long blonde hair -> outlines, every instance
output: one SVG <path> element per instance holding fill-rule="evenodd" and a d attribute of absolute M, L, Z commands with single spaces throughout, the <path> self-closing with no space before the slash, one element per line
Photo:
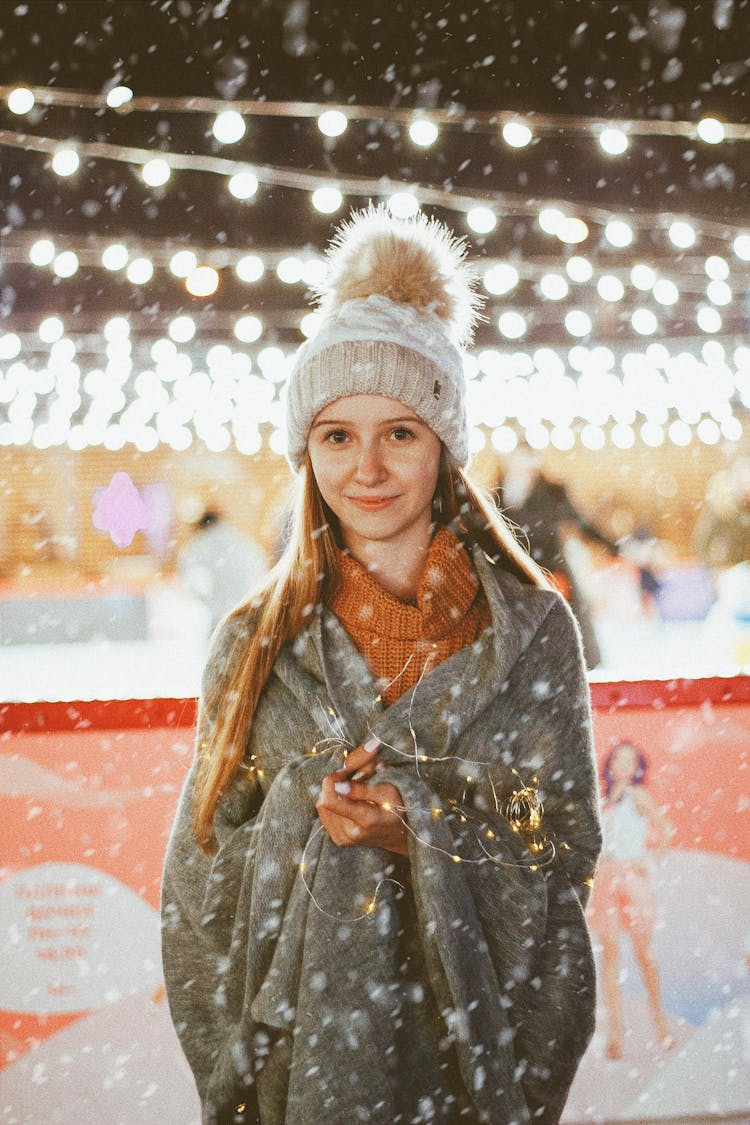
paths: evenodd
<path fill-rule="evenodd" d="M 253 596 L 230 613 L 224 622 L 240 624 L 252 616 L 252 626 L 247 633 L 240 629 L 225 677 L 216 677 L 203 702 L 203 711 L 213 717 L 210 744 L 199 748 L 194 794 L 193 827 L 197 841 L 208 854 L 215 850 L 214 815 L 219 799 L 244 761 L 251 721 L 280 649 L 300 632 L 317 604 L 329 600 L 337 580 L 335 548 L 338 531 L 336 518 L 323 501 L 307 456 L 300 471 L 290 537 L 283 555 Z M 433 510 L 435 522 L 449 527 L 468 548 L 478 545 L 492 562 L 514 573 L 523 581 L 546 589 L 552 588 L 545 574 L 518 542 L 490 494 L 478 487 L 443 448 Z M 249 783 L 257 784 L 253 772 L 248 772 Z"/>

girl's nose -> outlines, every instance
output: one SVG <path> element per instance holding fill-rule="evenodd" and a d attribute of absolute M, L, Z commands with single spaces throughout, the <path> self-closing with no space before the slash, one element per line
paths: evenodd
<path fill-rule="evenodd" d="M 382 481 L 387 474 L 382 451 L 378 442 L 363 443 L 360 449 L 355 470 L 355 475 L 358 482 L 364 485 L 372 486 Z"/>

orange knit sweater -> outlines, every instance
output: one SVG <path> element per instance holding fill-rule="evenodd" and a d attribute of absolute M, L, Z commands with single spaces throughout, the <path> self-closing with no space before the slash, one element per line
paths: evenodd
<path fill-rule="evenodd" d="M 381 697 L 389 706 L 404 692 L 415 686 L 421 675 L 478 638 L 490 622 L 490 611 L 467 552 L 451 532 L 442 527 L 434 535 L 416 597 L 416 605 L 402 602 L 384 590 L 364 567 L 343 552 L 338 551 L 339 587 L 329 603 L 347 632 L 364 656 L 381 687 Z"/>

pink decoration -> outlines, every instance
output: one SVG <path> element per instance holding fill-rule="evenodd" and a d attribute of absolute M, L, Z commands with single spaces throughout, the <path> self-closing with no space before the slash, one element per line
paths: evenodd
<path fill-rule="evenodd" d="M 149 526 L 150 514 L 128 473 L 120 471 L 114 474 L 109 484 L 98 500 L 92 518 L 93 526 L 99 530 L 108 532 L 113 543 L 118 547 L 125 547 L 129 546 L 138 530 L 144 530 Z"/>

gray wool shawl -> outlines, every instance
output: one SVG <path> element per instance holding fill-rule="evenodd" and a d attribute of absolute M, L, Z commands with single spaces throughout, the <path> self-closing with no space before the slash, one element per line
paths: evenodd
<path fill-rule="evenodd" d="M 392 854 L 369 846 L 336 847 L 319 824 L 315 803 L 323 777 L 342 764 L 344 750 L 377 735 L 386 769 L 378 776 L 400 790 L 408 832 L 410 884 L 421 964 L 442 1030 L 439 1048 L 449 1043 L 476 1121 L 500 1125 L 533 1121 L 557 1123 L 576 1069 L 593 1031 L 595 977 L 584 910 L 601 843 L 589 697 L 577 627 L 565 602 L 555 593 L 522 584 L 475 549 L 473 561 L 491 609 L 491 624 L 478 641 L 441 663 L 391 706 L 384 707 L 367 664 L 331 610 L 319 606 L 296 641 L 282 648 L 256 711 L 247 748 L 262 769 L 260 796 L 243 769 L 222 797 L 215 818 L 218 852 L 209 858 L 198 848 L 191 829 L 193 766 L 186 780 L 167 852 L 162 895 L 163 962 L 171 1015 L 201 1095 L 204 1123 L 232 1122 L 232 1106 L 245 1106 L 243 1120 L 268 1125 L 385 1125 L 432 1120 L 428 1068 L 402 1069 L 392 1063 L 404 1034 L 430 1058 L 439 1050 L 433 1031 L 405 1001 L 398 972 L 399 908 Z M 540 859 L 502 813 L 505 798 L 532 780 L 544 809 L 541 827 L 549 843 Z M 253 626 L 251 614 L 230 618 L 217 632 L 206 668 L 203 692 L 227 679 Z M 262 1063 L 282 1035 L 287 1052 L 273 1082 L 263 1076 Z M 213 717 L 200 707 L 197 745 L 210 745 Z M 415 1116 L 403 1113 L 404 1103 L 420 1107 Z"/>

